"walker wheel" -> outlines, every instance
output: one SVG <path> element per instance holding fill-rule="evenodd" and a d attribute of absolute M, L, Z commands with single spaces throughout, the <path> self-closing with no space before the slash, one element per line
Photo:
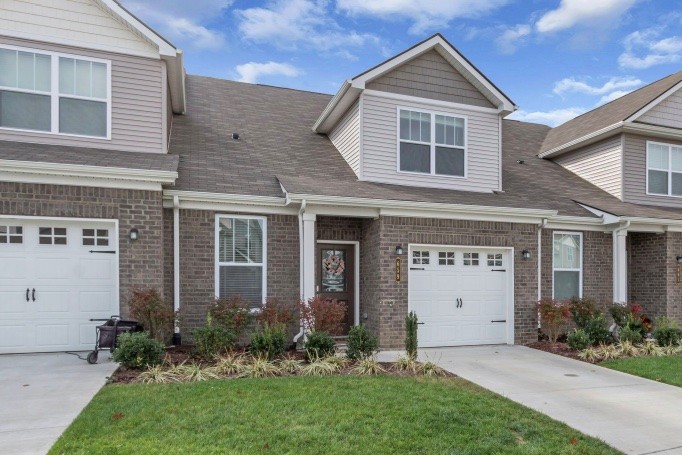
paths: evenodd
<path fill-rule="evenodd" d="M 87 357 L 87 362 L 90 364 L 96 364 L 98 359 L 98 353 L 97 351 L 93 351 L 89 353 Z"/>

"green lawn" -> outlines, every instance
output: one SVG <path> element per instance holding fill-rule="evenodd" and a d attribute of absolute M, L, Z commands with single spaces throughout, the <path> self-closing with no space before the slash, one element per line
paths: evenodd
<path fill-rule="evenodd" d="M 682 387 L 682 355 L 671 356 L 655 357 L 651 356 L 626 358 L 601 362 L 599 365 L 638 376 Z"/>
<path fill-rule="evenodd" d="M 395 454 L 615 454 L 619 452 L 560 423 L 460 379 L 443 379 L 380 377 L 338 377 L 307 377 L 225 380 L 186 384 L 152 385 L 133 384 L 105 386 L 52 448 L 51 454 L 206 453 L 323 454 Z"/>

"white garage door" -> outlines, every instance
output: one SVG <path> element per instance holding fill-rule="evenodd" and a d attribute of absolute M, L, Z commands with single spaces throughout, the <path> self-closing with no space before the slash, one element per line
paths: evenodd
<path fill-rule="evenodd" d="M 418 337 L 419 346 L 426 347 L 513 343 L 513 318 L 511 293 L 513 288 L 513 272 L 510 262 L 510 250 L 410 246 L 409 262 L 409 310 L 416 312 L 419 320 Z"/>
<path fill-rule="evenodd" d="M 0 218 L 0 353 L 42 352 L 93 349 L 95 339 L 95 323 L 89 322 L 89 318 L 106 318 L 119 312 L 117 282 L 118 262 L 116 226 L 114 222 L 71 221 L 50 219 L 12 219 Z"/>

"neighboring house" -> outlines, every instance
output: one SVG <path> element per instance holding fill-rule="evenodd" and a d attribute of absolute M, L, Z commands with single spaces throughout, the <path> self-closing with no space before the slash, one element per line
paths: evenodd
<path fill-rule="evenodd" d="M 533 342 L 537 338 L 537 300 L 542 297 L 590 296 L 602 302 L 639 301 L 651 316 L 669 315 L 682 323 L 682 292 L 678 264 L 682 247 L 682 72 L 671 75 L 555 128 L 503 119 L 517 108 L 509 98 L 439 34 L 345 82 L 336 96 L 194 76 L 184 76 L 182 53 L 112 0 L 5 0 L 0 15 L 0 353 L 90 349 L 95 331 L 88 319 L 128 313 L 126 298 L 135 287 L 157 287 L 183 312 L 182 336 L 203 323 L 213 297 L 240 294 L 255 304 L 271 297 L 291 301 L 321 295 L 344 300 L 349 307 L 347 325 L 363 323 L 379 335 L 382 347 L 402 346 L 404 317 L 412 309 L 420 316 L 420 346 Z"/>

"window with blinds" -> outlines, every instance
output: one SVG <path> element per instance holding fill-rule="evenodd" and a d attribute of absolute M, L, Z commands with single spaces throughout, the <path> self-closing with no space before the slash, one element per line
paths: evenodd
<path fill-rule="evenodd" d="M 256 306 L 264 301 L 266 290 L 266 219 L 261 217 L 237 217 L 219 216 L 218 220 L 217 247 L 217 295 L 221 298 L 227 298 L 239 295 Z"/>

